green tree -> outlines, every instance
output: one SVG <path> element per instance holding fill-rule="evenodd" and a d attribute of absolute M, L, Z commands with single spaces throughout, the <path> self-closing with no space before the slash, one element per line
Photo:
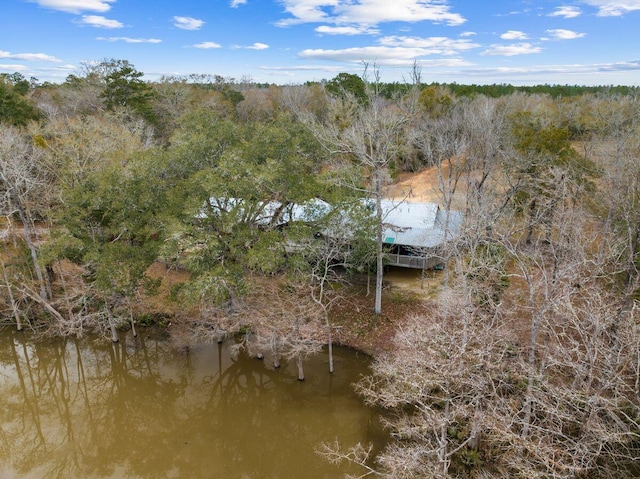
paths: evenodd
<path fill-rule="evenodd" d="M 64 207 L 61 211 L 60 223 L 65 227 L 66 233 L 58 239 L 58 247 L 64 256 L 85 268 L 96 306 L 107 318 L 102 324 L 110 327 L 114 343 L 118 339 L 116 328 L 120 322 L 118 318 L 129 318 L 133 326 L 131 307 L 139 288 L 151 284 L 146 272 L 151 263 L 157 259 L 159 248 L 164 238 L 164 223 L 162 218 L 165 213 L 166 197 L 163 182 L 157 173 L 155 152 L 138 153 L 130 157 L 116 157 L 109 163 L 86 174 L 81 183 L 76 183 L 63 192 Z"/>
<path fill-rule="evenodd" d="M 31 85 L 29 81 L 21 74 L 19 72 L 15 72 L 12 74 L 0 74 L 6 81 L 13 85 L 14 90 L 17 94 L 22 96 L 26 96 L 30 89 Z M 36 82 L 38 80 L 32 79 Z"/>
<path fill-rule="evenodd" d="M 109 109 L 114 109 L 120 107 L 126 107 L 130 108 L 147 120 L 153 122 L 154 117 L 151 105 L 152 91 L 152 87 L 142 80 L 144 73 L 136 70 L 134 66 L 125 60 L 109 60 L 108 71 L 104 78 L 105 85 L 101 95 L 104 100 L 105 106 Z"/>
<path fill-rule="evenodd" d="M 343 98 L 350 96 L 354 97 L 359 102 L 366 102 L 368 98 L 366 83 L 360 76 L 343 72 L 339 74 L 325 85 L 326 91 L 335 96 Z"/>
<path fill-rule="evenodd" d="M 423 88 L 420 92 L 418 103 L 423 110 L 428 116 L 436 118 L 448 114 L 453 106 L 454 102 L 447 88 L 434 85 L 431 85 Z"/>
<path fill-rule="evenodd" d="M 209 311 L 217 310 L 220 321 L 226 320 L 225 312 L 234 309 L 247 290 L 251 275 L 267 275 L 284 271 L 287 262 L 286 245 L 295 228 L 286 228 L 287 214 L 294 205 L 321 193 L 318 180 L 321 164 L 317 162 L 315 141 L 305 129 L 287 116 L 281 116 L 269 123 L 253 123 L 240 126 L 224 120 L 202 122 L 203 118 L 209 118 L 206 111 L 197 116 L 185 118 L 191 128 L 179 129 L 169 153 L 168 165 L 176 174 L 176 197 L 188 190 L 187 208 L 179 214 L 172 237 L 166 246 L 167 257 L 186 258 L 186 265 L 192 274 L 192 281 L 182 289 L 181 295 Z"/>
<path fill-rule="evenodd" d="M 25 96 L 28 92 L 29 88 L 29 84 L 26 79 L 20 80 L 14 77 L 19 74 L 8 75 L 2 74 L 0 77 L 0 122 L 16 126 L 21 125 L 26 125 L 28 121 L 40 119 L 41 115 L 39 111 Z"/>

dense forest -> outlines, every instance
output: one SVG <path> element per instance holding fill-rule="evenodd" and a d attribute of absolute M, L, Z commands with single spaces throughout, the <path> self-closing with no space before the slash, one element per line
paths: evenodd
<path fill-rule="evenodd" d="M 432 168 L 438 171 L 439 207 L 463 213 L 462 234 L 451 236 L 438 252 L 445 264 L 439 287 L 424 297 L 430 312 L 398 317 L 392 346 L 376 355 L 372 373 L 355 386 L 366 402 L 384 408 L 391 441 L 382 452 L 363 445 L 326 444 L 321 452 L 330 460 L 361 463 L 364 476 L 396 478 L 433 477 L 620 478 L 637 476 L 640 438 L 640 91 L 633 87 L 468 85 L 424 83 L 416 68 L 406 84 L 383 84 L 375 65 L 360 76 L 343 73 L 326 82 L 284 86 L 255 84 L 219 76 L 198 75 L 147 82 L 128 60 L 106 60 L 89 64 L 61 84 L 41 84 L 17 74 L 0 76 L 0 210 L 3 220 L 1 236 L 0 323 L 42 337 L 100 333 L 117 341 L 117 330 L 155 322 L 181 324 L 182 341 L 218 340 L 237 334 L 237 346 L 271 361 L 295 360 L 304 379 L 303 358 L 332 343 L 334 308 L 349 306 L 350 284 L 369 273 L 376 279 L 371 315 L 381 315 L 384 262 L 380 201 L 397 175 Z M 178 307 L 168 319 L 141 309 L 142 299 L 158 294 L 162 279 L 148 273 L 155 263 L 184 276 L 166 294 Z M 304 221 L 292 221 L 291 208 L 304 204 L 311 210 L 320 201 L 338 207 L 321 216 L 307 210 Z"/>

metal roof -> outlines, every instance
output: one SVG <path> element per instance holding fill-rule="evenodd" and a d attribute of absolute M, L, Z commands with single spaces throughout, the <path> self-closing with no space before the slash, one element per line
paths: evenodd
<path fill-rule="evenodd" d="M 440 209 L 439 205 L 435 203 L 396 202 L 389 200 L 383 200 L 381 205 L 383 210 L 383 242 L 389 244 L 394 244 L 418 248 L 431 248 L 439 245 L 448 239 L 451 239 L 459 235 L 462 218 L 461 212 L 449 212 L 448 222 L 446 212 Z"/>
<path fill-rule="evenodd" d="M 383 243 L 418 248 L 432 248 L 441 244 L 445 241 L 459 236 L 462 222 L 462 213 L 455 211 L 445 212 L 435 203 L 418 203 L 403 201 L 382 200 L 383 220 Z M 300 204 L 289 204 L 282 208 L 281 202 L 271 201 L 258 206 L 254 220 L 259 224 L 265 225 L 271 223 L 278 225 L 296 221 L 309 222 L 318 221 L 337 208 L 320 199 L 312 199 Z M 354 221 L 346 211 L 339 215 L 328 236 L 351 234 L 349 226 Z M 209 204 L 215 208 L 245 209 L 246 202 L 242 199 L 232 198 L 225 199 L 211 198 Z M 362 201 L 367 210 L 375 215 L 375 200 L 367 199 Z M 203 212 L 201 217 L 207 214 Z"/>

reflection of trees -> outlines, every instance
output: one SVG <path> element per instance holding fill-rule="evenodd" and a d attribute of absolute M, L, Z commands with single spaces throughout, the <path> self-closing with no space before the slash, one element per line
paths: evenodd
<path fill-rule="evenodd" d="M 92 408 L 95 415 L 95 437 L 90 441 L 96 446 L 87 452 L 89 458 L 87 472 L 95 476 L 110 475 L 117 468 L 125 466 L 129 475 L 158 477 L 171 468 L 173 453 L 166 443 L 156 440 L 175 426 L 174 415 L 166 412 L 172 411 L 184 385 L 181 381 L 162 375 L 159 370 L 171 357 L 171 350 L 156 348 L 151 353 L 143 336 L 130 342 L 128 337 L 122 336 L 119 343 L 102 344 L 93 351 L 96 370 L 94 396 Z M 143 470 L 139 470 L 138 464 L 142 465 Z"/>
<path fill-rule="evenodd" d="M 344 350 L 338 350 L 337 359 L 344 370 L 335 375 L 327 374 L 326 359 L 311 361 L 308 368 L 312 380 L 301 384 L 297 379 L 297 367 L 294 361 L 277 370 L 256 366 L 260 362 L 241 357 L 234 361 L 201 390 L 208 396 L 200 408 L 196 407 L 192 415 L 184 424 L 184 429 L 200 435 L 190 435 L 190 442 L 205 448 L 191 447 L 180 458 L 180 464 L 199 464 L 201 477 L 209 477 L 206 471 L 219 471 L 232 477 L 241 471 L 246 478 L 294 477 L 336 477 L 338 470 L 333 468 L 329 474 L 330 465 L 321 463 L 318 470 L 314 472 L 312 464 L 318 464 L 318 456 L 314 453 L 322 440 L 331 440 L 338 435 L 347 436 L 355 441 L 375 440 L 374 436 L 364 437 L 372 412 L 364 409 L 359 416 L 344 413 L 349 407 L 347 401 L 354 400 L 351 384 L 362 370 L 354 370 Z M 226 464 L 227 470 L 220 471 L 220 464 Z M 215 433 L 224 430 L 224 435 Z"/>
<path fill-rule="evenodd" d="M 358 401 L 350 386 L 364 367 L 340 352 L 341 371 L 334 376 L 327 375 L 325 360 L 319 359 L 308 366 L 309 381 L 298 383 L 294 365 L 285 365 L 281 370 L 270 370 L 257 360 L 244 357 L 231 358 L 228 345 L 212 345 L 180 350 L 172 349 L 168 343 L 151 339 L 122 337 L 118 344 L 68 339 L 50 343 L 32 344 L 21 335 L 0 333 L 0 377 L 6 376 L 9 380 L 0 382 L 0 396 L 5 404 L 0 415 L 0 476 L 9 467 L 8 471 L 45 477 L 213 477 L 308 477 L 318 468 L 317 477 L 324 477 L 322 470 L 331 467 L 313 453 L 320 440 L 332 440 L 337 434 L 348 440 L 363 441 L 372 412 L 364 409 L 354 414 L 353 407 Z"/>
<path fill-rule="evenodd" d="M 2 442 L 8 444 L 1 449 L 10 457 L 3 457 L 3 463 L 10 463 L 11 456 L 17 454 L 25 455 L 27 447 L 29 452 L 27 457 L 34 458 L 41 457 L 46 451 L 45 440 L 41 425 L 40 414 L 37 403 L 33 397 L 35 395 L 33 378 L 28 367 L 26 377 L 20 363 L 18 351 L 18 345 L 14 342 L 12 334 L 2 335 L 2 364 L 10 364 L 15 368 L 18 387 L 16 393 L 23 400 L 14 402 L 9 398 L 3 409 L 2 424 L 15 422 L 15 416 L 19 410 L 24 417 L 20 429 L 13 431 L 2 430 Z M 23 423 L 29 423 L 31 427 L 27 429 Z M 8 351 L 8 355 L 4 352 Z"/>
<path fill-rule="evenodd" d="M 132 464 L 136 462 L 135 451 L 141 451 L 150 458 L 155 470 L 142 474 L 132 471 L 141 476 L 156 476 L 171 466 L 172 451 L 162 450 L 160 442 L 148 440 L 154 446 L 142 449 L 132 441 L 153 436 L 172 426 L 168 421 L 157 421 L 158 416 L 171 419 L 172 415 L 163 414 L 175 400 L 180 383 L 163 376 L 153 369 L 143 338 L 135 346 L 125 343 L 104 345 L 85 343 L 67 339 L 49 344 L 30 344 L 22 338 L 16 341 L 10 336 L 3 335 L 3 350 L 10 349 L 19 389 L 12 388 L 7 410 L 11 431 L 8 441 L 14 445 L 10 460 L 18 472 L 40 470 L 47 477 L 62 477 L 111 476 L 125 458 Z M 162 357 L 155 357 L 156 370 L 162 363 Z M 140 397 L 144 397 L 144 405 L 139 404 Z M 164 351 L 156 350 L 156 355 L 160 356 Z"/>

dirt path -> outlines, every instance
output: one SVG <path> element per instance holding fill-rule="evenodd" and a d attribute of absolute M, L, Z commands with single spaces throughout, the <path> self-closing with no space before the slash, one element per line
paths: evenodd
<path fill-rule="evenodd" d="M 438 167 L 432 167 L 417 173 L 399 173 L 395 183 L 387 188 L 385 195 L 388 199 L 399 200 L 405 199 L 411 202 L 426 202 L 439 203 L 440 198 L 440 194 L 438 190 Z"/>

